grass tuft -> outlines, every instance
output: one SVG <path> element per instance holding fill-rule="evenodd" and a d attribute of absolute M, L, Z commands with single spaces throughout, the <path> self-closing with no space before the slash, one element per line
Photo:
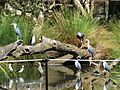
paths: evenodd
<path fill-rule="evenodd" d="M 111 57 L 116 58 L 120 58 L 120 33 L 119 35 L 120 31 L 120 20 L 110 20 L 108 24 L 109 31 L 111 31 L 113 33 L 112 38 L 113 43 L 117 46 L 115 47 L 114 48 L 111 54 Z"/>
<path fill-rule="evenodd" d="M 18 28 L 19 26 L 21 33 L 22 31 L 22 36 L 24 37 L 22 37 L 24 45 L 25 44 L 29 44 L 30 43 L 31 35 L 33 27 L 33 25 L 30 19 L 27 19 L 23 16 L 18 16 L 20 17 L 16 16 L 10 16 L 12 15 L 5 16 L 1 14 L 0 15 L 0 45 L 2 46 L 7 45 L 16 41 L 17 40 L 17 36 L 12 25 L 10 24 L 14 22 L 18 24 Z"/>
<path fill-rule="evenodd" d="M 44 25 L 41 31 L 41 35 L 43 35 L 54 39 L 59 40 L 66 43 L 75 39 L 76 37 L 77 32 L 81 32 L 85 34 L 86 37 L 90 35 L 89 34 L 95 30 L 96 30 L 96 28 L 99 24 L 96 19 L 93 19 L 89 17 L 87 18 L 83 16 L 82 17 L 78 11 L 76 11 L 73 13 L 74 12 L 70 9 L 64 9 L 66 10 L 61 10 L 61 12 L 53 12 L 52 16 L 53 14 L 52 20 L 50 17 L 50 19 L 45 21 L 44 24 Z M 71 44 L 73 43 L 71 42 L 70 42 Z"/>

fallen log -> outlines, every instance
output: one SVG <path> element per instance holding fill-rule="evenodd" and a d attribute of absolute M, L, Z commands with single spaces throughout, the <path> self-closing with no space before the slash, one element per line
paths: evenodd
<path fill-rule="evenodd" d="M 16 41 L 16 42 L 6 46 L 0 48 L 0 60 L 2 60 L 6 59 L 10 56 L 12 56 L 16 58 L 20 57 L 21 56 L 28 55 L 26 54 L 30 55 L 38 53 L 42 53 L 41 54 L 46 52 L 52 50 L 65 53 L 68 54 L 74 55 L 72 56 L 75 58 L 78 56 L 82 57 L 86 54 L 86 50 L 84 49 L 82 49 L 70 44 L 63 43 L 59 41 L 44 37 L 43 35 L 40 40 L 40 43 L 37 44 L 33 46 L 29 45 L 22 45 L 22 41 L 18 40 L 20 41 Z"/>

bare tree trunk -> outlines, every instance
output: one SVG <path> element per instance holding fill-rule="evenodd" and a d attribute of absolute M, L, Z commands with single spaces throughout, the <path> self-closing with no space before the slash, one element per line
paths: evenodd
<path fill-rule="evenodd" d="M 94 8 L 94 6 L 95 0 L 92 0 L 91 3 L 91 10 L 90 14 L 91 18 L 93 18 Z"/>
<path fill-rule="evenodd" d="M 85 4 L 85 8 L 86 8 L 88 15 L 90 12 L 90 0 L 86 0 Z"/>
<path fill-rule="evenodd" d="M 82 14 L 82 15 L 87 16 L 87 12 L 86 11 L 83 7 L 79 0 L 74 0 L 74 3 L 77 8 L 80 9 L 80 10 Z"/>
<path fill-rule="evenodd" d="M 106 22 L 108 20 L 109 10 L 109 0 L 106 0 L 105 3 L 105 12 Z"/>

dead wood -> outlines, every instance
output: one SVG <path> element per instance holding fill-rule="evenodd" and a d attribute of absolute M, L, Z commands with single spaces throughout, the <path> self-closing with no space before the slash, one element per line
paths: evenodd
<path fill-rule="evenodd" d="M 37 44 L 32 46 L 30 45 L 24 45 L 23 46 L 22 41 L 19 40 L 14 43 L 8 45 L 0 48 L 0 60 L 2 60 L 6 59 L 10 56 L 12 56 L 18 58 L 21 56 L 28 54 L 30 55 L 38 53 L 44 53 L 48 51 L 52 50 L 65 53 L 68 54 L 74 55 L 72 56 L 75 57 L 79 56 L 81 57 L 85 56 L 86 52 L 85 54 L 86 50 L 85 49 L 77 48 L 79 47 L 69 44 L 63 43 L 59 41 L 44 37 L 43 35 L 40 40 L 40 43 Z"/>

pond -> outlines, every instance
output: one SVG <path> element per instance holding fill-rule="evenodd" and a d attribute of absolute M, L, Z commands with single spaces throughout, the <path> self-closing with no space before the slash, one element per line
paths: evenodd
<path fill-rule="evenodd" d="M 95 76 L 91 71 L 86 68 L 80 75 L 80 77 L 76 76 L 76 73 L 74 65 L 69 66 L 55 65 L 49 65 L 48 68 L 48 90 L 120 90 L 119 83 L 114 82 L 117 81 L 115 80 L 120 81 L 120 73 L 114 74 L 114 76 L 110 75 L 105 77 L 100 75 L 101 76 Z M 0 90 L 46 90 L 46 79 L 45 74 L 41 75 L 38 70 L 38 67 L 36 66 L 31 63 L 24 64 L 25 68 L 24 71 L 21 73 L 14 73 L 9 71 L 10 73 L 10 79 L 7 79 L 4 74 L 1 74 L 0 77 Z M 45 69 L 43 66 L 43 70 L 45 71 Z M 89 76 L 89 80 L 88 78 Z M 71 69 L 72 68 L 74 69 Z"/>

